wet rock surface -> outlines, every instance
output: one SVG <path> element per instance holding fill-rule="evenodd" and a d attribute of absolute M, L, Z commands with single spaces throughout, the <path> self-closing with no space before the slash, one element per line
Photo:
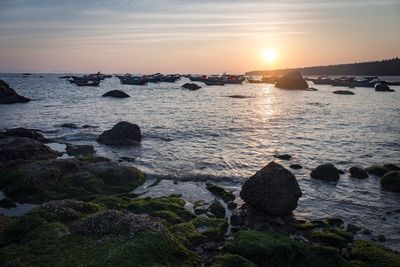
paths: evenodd
<path fill-rule="evenodd" d="M 201 88 L 202 87 L 198 85 L 193 83 L 184 83 L 186 84 L 182 85 L 182 89 L 183 88 L 194 91 L 195 90 L 197 90 Z"/>
<path fill-rule="evenodd" d="M 30 99 L 20 95 L 17 93 L 16 93 L 14 89 L 10 88 L 8 84 L 5 81 L 1 80 L 0 81 L 0 104 L 8 104 L 21 103 L 25 103 L 30 101 Z"/>
<path fill-rule="evenodd" d="M 141 131 L 138 125 L 123 121 L 116 124 L 112 129 L 105 131 L 98 137 L 97 141 L 102 144 L 114 146 L 124 146 L 137 145 L 141 140 Z"/>
<path fill-rule="evenodd" d="M 293 71 L 284 75 L 276 82 L 275 87 L 283 89 L 299 89 L 301 90 L 308 89 L 309 86 L 308 86 L 307 82 L 298 71 Z"/>
<path fill-rule="evenodd" d="M 314 169 L 312 171 L 310 174 L 310 176 L 314 179 L 316 179 L 326 181 L 338 181 L 340 177 L 339 175 L 339 171 L 333 164 L 329 163 L 325 163 L 318 166 Z"/>
<path fill-rule="evenodd" d="M 46 159 L 55 158 L 59 155 L 54 151 L 42 143 L 35 140 L 24 137 L 10 137 L 8 138 L 0 139 L 0 161 L 5 161 L 17 159 L 32 160 L 42 160 Z"/>
<path fill-rule="evenodd" d="M 102 95 L 102 97 L 106 97 L 121 98 L 126 98 L 131 97 L 128 94 L 122 91 L 118 90 L 112 90 Z"/>

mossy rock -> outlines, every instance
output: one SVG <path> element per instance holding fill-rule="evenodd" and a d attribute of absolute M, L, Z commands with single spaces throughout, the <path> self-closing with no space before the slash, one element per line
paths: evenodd
<path fill-rule="evenodd" d="M 7 216 L 5 216 L 1 214 L 0 215 L 0 235 L 2 234 L 7 227 L 15 221 L 15 219 Z"/>
<path fill-rule="evenodd" d="M 185 245 L 185 246 L 194 248 L 196 246 L 204 242 L 205 238 L 196 228 L 191 222 L 185 222 L 187 223 L 176 224 L 169 227 L 168 229 L 175 237 L 180 242 Z"/>
<path fill-rule="evenodd" d="M 324 229 L 323 231 L 319 231 L 315 230 L 310 232 L 308 235 L 308 237 L 311 241 L 319 243 L 323 245 L 342 248 L 347 247 L 347 244 L 352 241 L 353 236 L 351 233 L 344 230 L 338 229 Z"/>
<path fill-rule="evenodd" d="M 193 220 L 192 221 L 193 225 L 196 227 L 197 231 L 201 233 L 208 241 L 213 240 L 218 241 L 223 240 L 225 234 L 227 230 L 229 225 L 227 221 L 224 219 L 219 219 L 203 217 L 198 216 L 198 217 Z"/>
<path fill-rule="evenodd" d="M 219 197 L 225 202 L 227 202 L 235 200 L 235 195 L 231 192 L 230 192 L 223 188 L 217 185 L 210 183 L 206 183 L 206 189 L 218 197 Z"/>
<path fill-rule="evenodd" d="M 109 209 L 121 210 L 124 209 L 130 204 L 131 200 L 130 198 L 126 197 L 117 196 L 113 195 L 106 195 L 104 196 L 100 196 L 93 199 L 92 202 L 97 204 L 102 205 Z"/>
<path fill-rule="evenodd" d="M 306 222 L 302 223 L 297 223 L 293 225 L 294 228 L 298 230 L 303 231 L 312 230 L 318 227 L 318 225 L 311 222 Z"/>
<path fill-rule="evenodd" d="M 351 258 L 357 261 L 359 264 L 354 266 L 364 266 L 385 267 L 395 267 L 400 266 L 400 254 L 394 252 L 378 244 L 371 241 L 358 240 L 353 243 L 351 254 Z"/>
<path fill-rule="evenodd" d="M 138 199 L 132 200 L 127 209 L 132 212 L 135 213 L 152 215 L 153 213 L 161 211 L 168 211 L 174 214 L 182 220 L 184 221 L 188 221 L 194 218 L 195 216 L 194 214 L 184 208 L 185 202 L 183 199 L 176 197 L 162 197 L 158 198 L 152 198 Z"/>
<path fill-rule="evenodd" d="M 171 225 L 182 223 L 183 221 L 184 220 L 174 213 L 170 211 L 164 210 L 160 210 L 162 211 L 156 211 L 151 213 L 151 216 L 154 217 L 159 218 L 163 220 L 168 224 L 173 224 Z"/>
<path fill-rule="evenodd" d="M 400 167 L 397 165 L 390 163 L 386 163 L 388 164 L 384 164 L 383 167 L 391 171 L 400 171 Z"/>
<path fill-rule="evenodd" d="M 376 176 L 380 177 L 384 176 L 390 170 L 380 165 L 376 165 L 376 164 L 365 169 L 368 173 Z"/>
<path fill-rule="evenodd" d="M 257 265 L 256 265 L 250 261 L 238 255 L 231 254 L 227 253 L 229 254 L 218 255 L 214 258 L 212 262 L 211 267 L 257 267 Z"/>
<path fill-rule="evenodd" d="M 267 232 L 251 230 L 244 231 L 239 231 L 235 236 L 234 242 L 225 246 L 224 250 L 230 253 L 239 255 L 247 259 L 261 267 L 271 267 L 275 266 L 286 267 L 318 267 L 316 266 L 336 267 L 345 266 L 345 262 L 334 249 L 324 247 L 312 246 L 299 241 L 293 240 L 286 236 Z"/>
<path fill-rule="evenodd" d="M 388 191 L 395 192 L 400 192 L 400 171 L 391 171 L 387 173 L 381 178 L 380 183 L 383 189 Z"/>

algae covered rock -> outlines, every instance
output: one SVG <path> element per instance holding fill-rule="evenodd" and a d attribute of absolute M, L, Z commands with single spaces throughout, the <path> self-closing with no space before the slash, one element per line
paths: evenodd
<path fill-rule="evenodd" d="M 400 254 L 394 252 L 378 244 L 371 241 L 361 240 L 356 240 L 353 244 L 351 252 L 351 258 L 359 262 L 361 266 L 388 267 L 393 267 L 400 266 Z"/>
<path fill-rule="evenodd" d="M 222 187 L 219 186 L 212 183 L 206 183 L 206 189 L 215 195 L 219 197 L 225 202 L 233 201 L 235 199 L 235 195 Z"/>
<path fill-rule="evenodd" d="M 138 125 L 123 121 L 118 123 L 109 130 L 104 131 L 98 138 L 97 141 L 102 144 L 113 146 L 123 146 L 138 145 L 141 140 L 141 131 Z"/>
<path fill-rule="evenodd" d="M 323 180 L 326 181 L 335 181 L 339 180 L 339 171 L 333 164 L 329 163 L 325 163 L 318 166 L 314 169 L 312 171 L 310 175 L 313 179 Z"/>
<path fill-rule="evenodd" d="M 218 255 L 214 258 L 212 262 L 211 267 L 257 267 L 257 265 L 256 265 L 250 261 L 238 255 L 232 254 L 227 253 L 227 254 Z"/>
<path fill-rule="evenodd" d="M 288 214 L 297 207 L 297 202 L 301 195 L 302 195 L 301 190 L 294 175 L 289 171 L 280 165 L 274 162 L 271 162 L 247 180 L 243 186 L 240 195 L 244 201 L 253 207 L 257 210 L 261 210 L 272 214 L 279 215 Z"/>
<path fill-rule="evenodd" d="M 388 191 L 395 192 L 400 192 L 400 171 L 391 171 L 387 173 L 381 178 L 380 183 L 383 189 Z"/>
<path fill-rule="evenodd" d="M 0 139 L 0 161 L 7 161 L 16 159 L 27 160 L 42 160 L 54 158 L 58 156 L 56 152 L 40 142 L 29 138 L 23 137 L 11 137 L 9 138 Z"/>
<path fill-rule="evenodd" d="M 365 169 L 368 173 L 376 176 L 380 177 L 384 176 L 388 171 L 389 173 L 389 169 L 388 169 L 383 166 L 375 164 Z"/>

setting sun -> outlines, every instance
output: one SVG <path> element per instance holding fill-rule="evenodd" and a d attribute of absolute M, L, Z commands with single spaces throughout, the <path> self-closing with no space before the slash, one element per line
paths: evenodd
<path fill-rule="evenodd" d="M 276 49 L 270 48 L 262 51 L 262 57 L 264 61 L 268 63 L 272 63 L 277 59 L 278 55 Z"/>

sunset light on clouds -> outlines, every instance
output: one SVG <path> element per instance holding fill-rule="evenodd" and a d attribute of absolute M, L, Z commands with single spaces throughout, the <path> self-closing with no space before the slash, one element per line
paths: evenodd
<path fill-rule="evenodd" d="M 107 72 L 119 72 L 150 73 L 154 72 L 181 73 L 210 73 L 226 71 L 236 73 L 257 69 L 282 68 L 330 64 L 391 58 L 400 54 L 399 26 L 400 22 L 400 0 L 372 1 L 230 1 L 217 0 L 201 1 L 58 1 L 2 0 L 0 4 L 0 72 L 28 71 L 33 72 L 92 72 L 100 69 Z M 267 61 L 265 52 L 270 54 Z"/>

